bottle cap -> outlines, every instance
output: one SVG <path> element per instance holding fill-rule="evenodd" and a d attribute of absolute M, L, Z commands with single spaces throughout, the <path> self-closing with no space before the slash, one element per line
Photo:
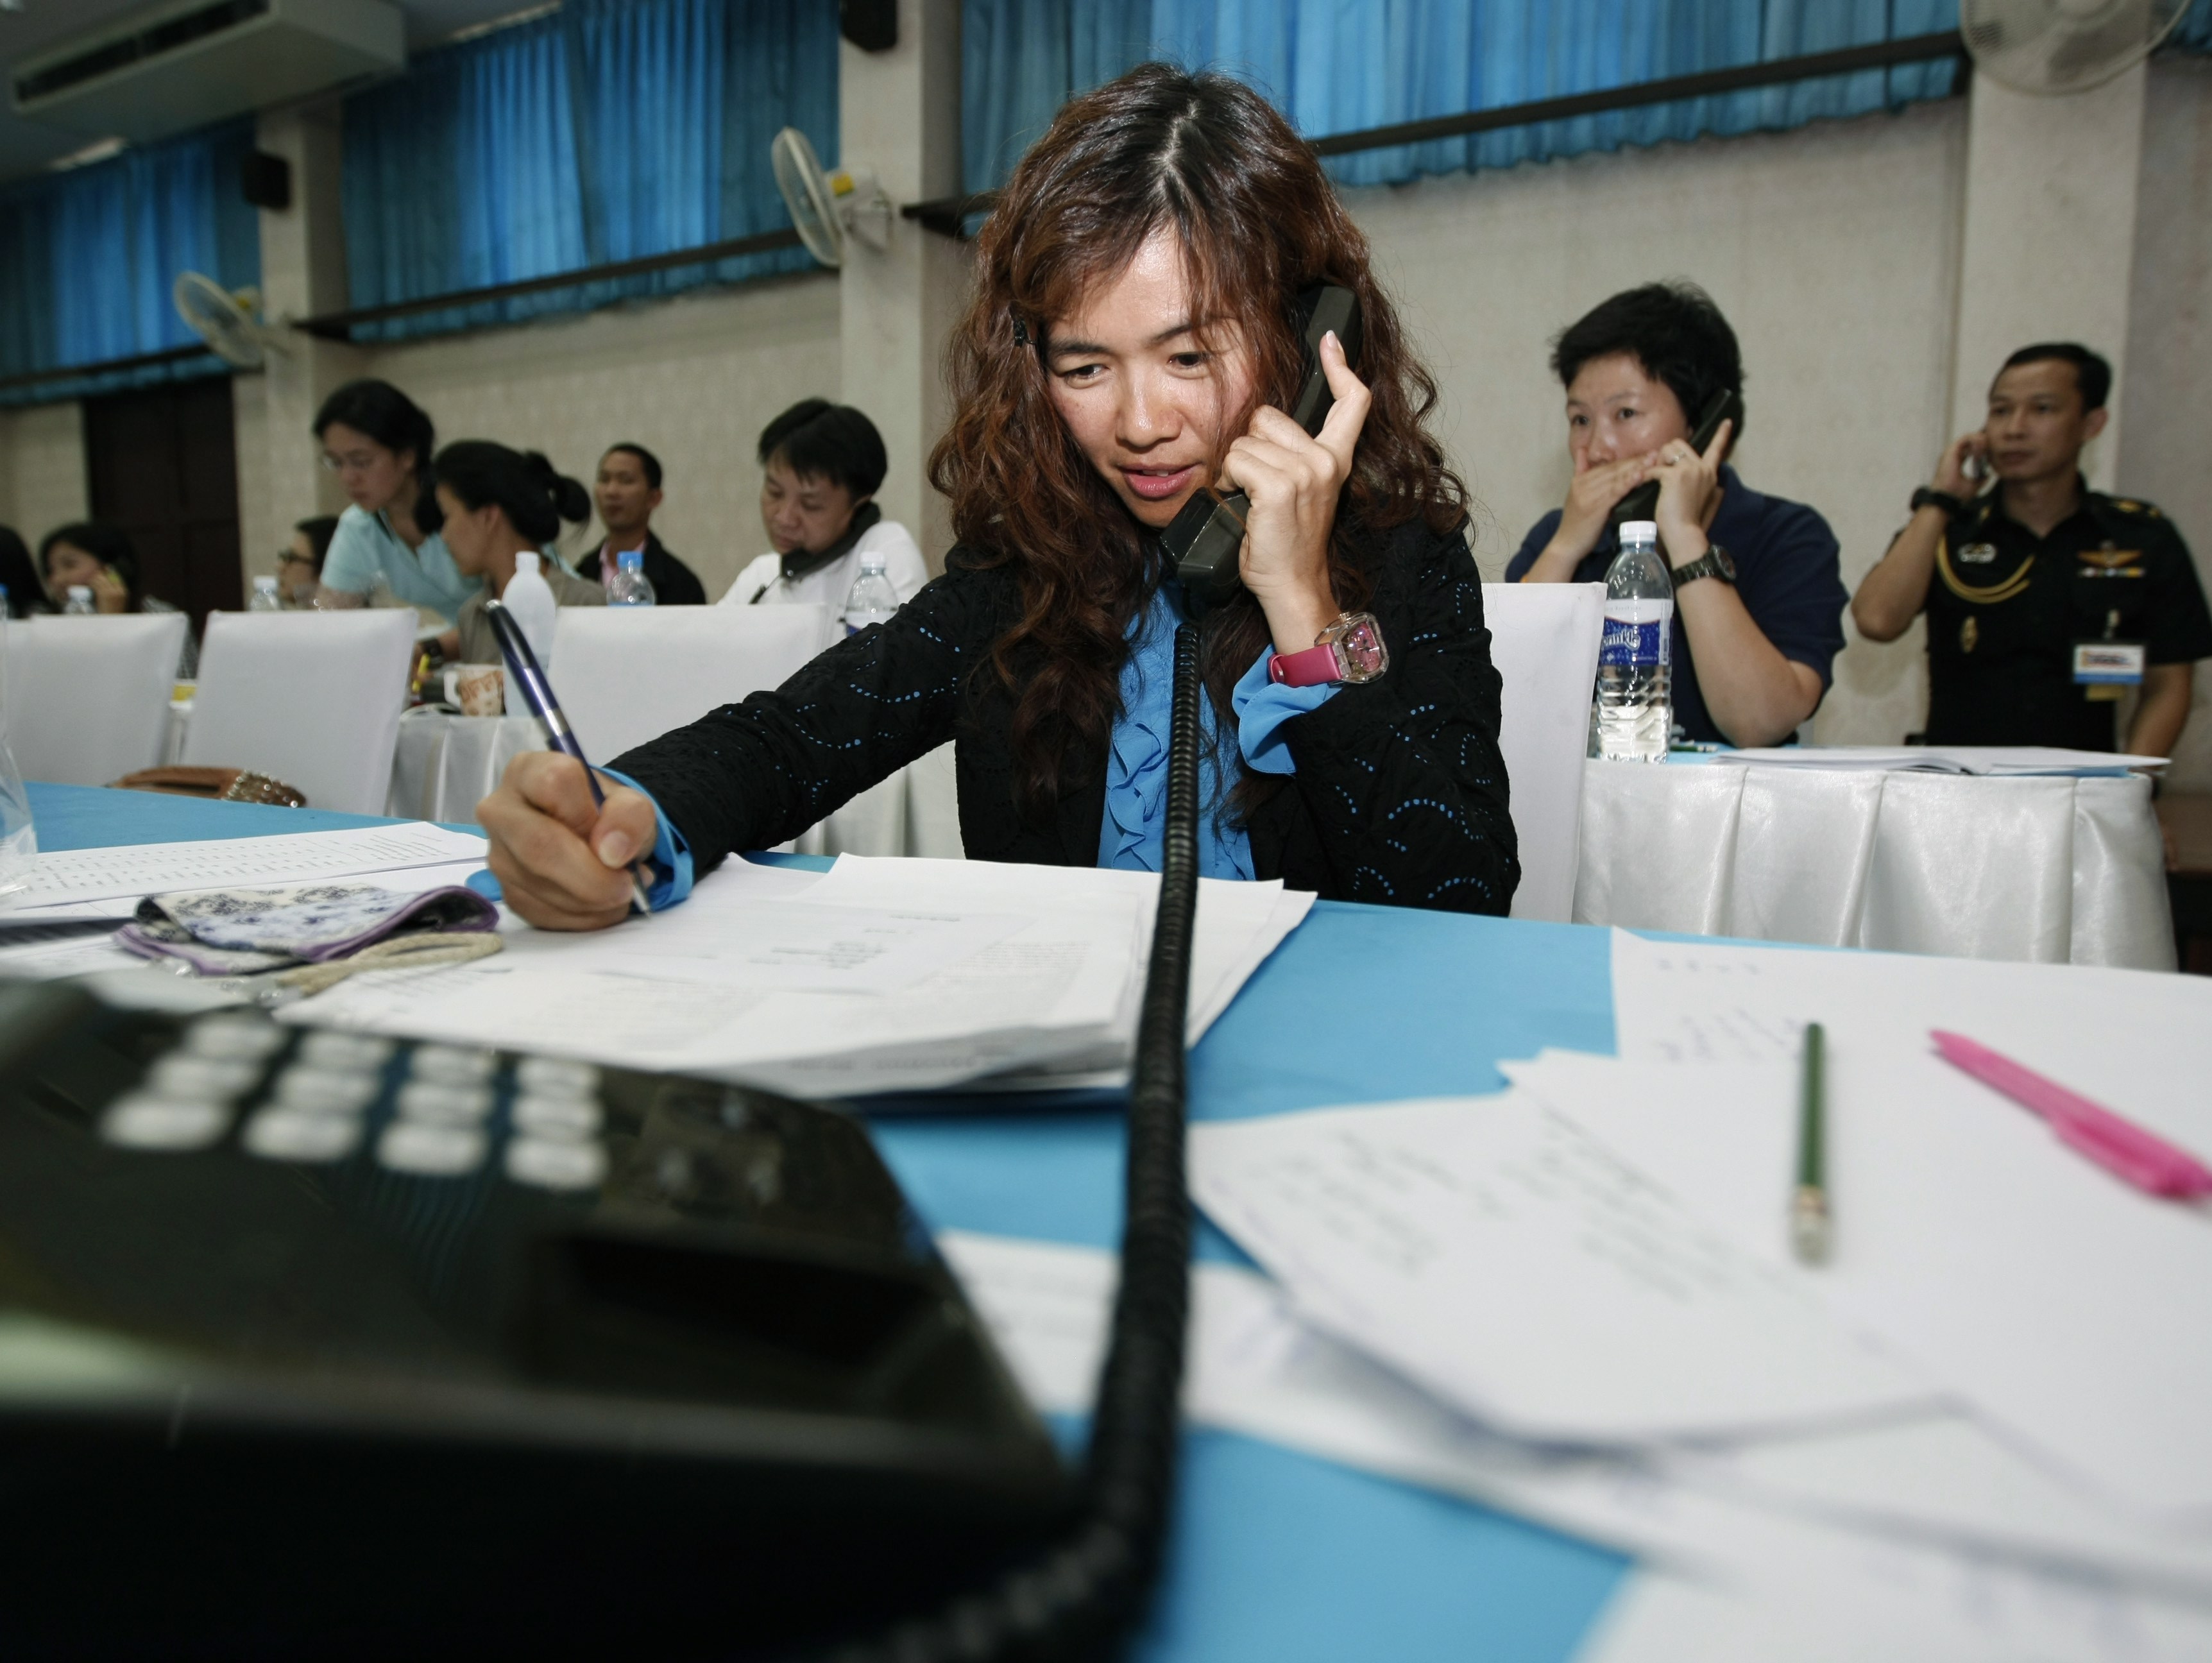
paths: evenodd
<path fill-rule="evenodd" d="M 257 576 L 253 581 L 257 590 L 275 590 L 277 586 L 277 579 L 273 576 Z"/>
<path fill-rule="evenodd" d="M 541 556 L 537 551 L 519 551 L 515 556 L 517 574 L 540 575 Z"/>
<path fill-rule="evenodd" d="M 618 570 L 641 570 L 643 550 L 640 549 L 618 552 L 617 558 Z"/>
<path fill-rule="evenodd" d="M 1619 528 L 1620 541 L 1624 545 L 1631 543 L 1656 543 L 1658 539 L 1658 528 L 1655 521 L 1624 521 Z"/>
<path fill-rule="evenodd" d="M 88 600 L 92 599 L 93 590 L 89 586 L 81 585 L 70 585 L 68 590 L 70 600 Z"/>
<path fill-rule="evenodd" d="M 863 572 L 884 572 L 887 569 L 887 555 L 878 551 L 863 551 L 860 556 L 860 567 Z"/>

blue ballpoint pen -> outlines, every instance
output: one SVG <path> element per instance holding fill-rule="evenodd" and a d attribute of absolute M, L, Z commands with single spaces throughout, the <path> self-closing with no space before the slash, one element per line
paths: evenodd
<path fill-rule="evenodd" d="M 552 748 L 577 760 L 584 768 L 586 779 L 596 803 L 604 804 L 605 795 L 525 636 L 509 612 L 499 600 L 486 600 L 485 613 L 500 643 L 509 673 L 532 712 L 544 726 Z M 649 916 L 653 910 L 642 861 L 630 866 L 634 905 L 639 913 Z"/>

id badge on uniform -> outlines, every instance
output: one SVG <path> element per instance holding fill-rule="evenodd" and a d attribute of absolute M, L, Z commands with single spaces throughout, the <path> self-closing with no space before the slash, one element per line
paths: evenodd
<path fill-rule="evenodd" d="M 2085 688 L 2085 696 L 2093 699 L 2116 699 L 2129 687 L 2140 685 L 2145 675 L 2146 643 L 2101 640 L 2075 643 L 2073 649 L 2073 681 Z"/>

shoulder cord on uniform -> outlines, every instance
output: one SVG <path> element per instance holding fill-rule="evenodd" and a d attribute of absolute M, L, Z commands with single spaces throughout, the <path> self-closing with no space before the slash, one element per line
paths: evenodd
<path fill-rule="evenodd" d="M 2037 557 L 2031 553 L 2014 573 L 1996 584 L 1986 586 L 1970 585 L 1960 579 L 1949 558 L 1948 535 L 1939 538 L 1936 553 L 1938 569 L 1947 588 L 1961 599 L 1975 605 L 1994 605 L 2014 598 L 2027 588 L 2028 576 Z"/>

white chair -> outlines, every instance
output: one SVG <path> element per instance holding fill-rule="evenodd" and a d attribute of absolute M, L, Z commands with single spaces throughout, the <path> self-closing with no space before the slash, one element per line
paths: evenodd
<path fill-rule="evenodd" d="M 185 764 L 247 768 L 298 788 L 313 807 L 374 815 L 384 813 L 418 619 L 411 609 L 371 608 L 354 611 L 210 614 L 205 627 L 194 705 L 182 755 Z"/>
<path fill-rule="evenodd" d="M 100 617 L 46 617 L 7 625 L 7 735 L 19 769 L 26 778 L 77 785 L 106 785 L 125 775 L 162 762 L 172 691 L 190 620 L 182 613 Z"/>
<path fill-rule="evenodd" d="M 1484 613 L 1492 637 L 1492 656 L 1504 682 L 1501 747 L 1507 768 L 1522 876 L 1511 908 L 1512 917 L 1570 922 L 1579 855 L 1583 771 L 1588 745 L 1589 718 L 1602 628 L 1604 589 L 1601 584 L 1484 584 Z"/>
<path fill-rule="evenodd" d="M 630 749 L 756 691 L 779 685 L 821 649 L 825 610 L 817 606 L 625 608 L 563 607 L 557 612 L 550 679 L 585 755 L 595 764 L 607 763 Z M 509 712 L 525 708 L 510 691 Z"/>

